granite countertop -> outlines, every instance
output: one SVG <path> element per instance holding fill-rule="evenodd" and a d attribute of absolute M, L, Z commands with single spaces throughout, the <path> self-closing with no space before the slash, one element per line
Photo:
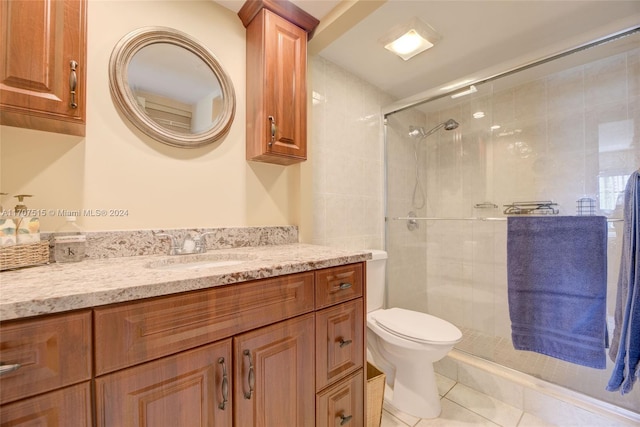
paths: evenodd
<path fill-rule="evenodd" d="M 364 251 L 352 251 L 306 244 L 285 244 L 281 245 L 236 248 L 207 251 L 206 255 L 167 256 L 163 255 L 141 256 L 86 260 L 79 263 L 53 264 L 0 273 L 0 321 L 104 305 L 230 284 L 364 261 L 371 258 L 371 253 Z M 243 260 L 240 264 L 180 270 L 162 267 L 169 263 L 178 263 L 202 256 L 208 259 L 212 257 L 223 260 Z"/>

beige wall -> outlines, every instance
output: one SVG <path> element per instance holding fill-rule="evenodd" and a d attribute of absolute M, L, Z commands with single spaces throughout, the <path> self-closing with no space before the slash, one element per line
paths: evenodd
<path fill-rule="evenodd" d="M 316 244 L 351 249 L 380 249 L 384 247 L 384 152 L 382 106 L 390 103 L 393 99 L 377 88 L 330 62 L 318 56 L 309 57 L 309 88 L 311 95 L 309 129 L 311 165 L 312 201 L 311 217 L 313 234 L 310 241 Z"/>
<path fill-rule="evenodd" d="M 86 230 L 116 230 L 160 228 L 207 227 L 271 225 L 298 225 L 300 220 L 301 167 L 297 165 L 286 167 L 245 161 L 245 29 L 234 13 L 211 1 L 120 1 L 88 0 L 88 47 L 87 120 L 86 137 L 82 138 L 4 126 L 0 127 L 0 191 L 11 194 L 2 198 L 4 209 L 15 206 L 13 195 L 21 193 L 34 194 L 26 206 L 36 209 L 126 209 L 129 215 L 122 217 L 80 217 L 79 222 Z M 199 149 L 179 149 L 162 144 L 143 135 L 118 113 L 110 96 L 107 77 L 108 61 L 113 47 L 122 36 L 135 28 L 152 25 L 167 26 L 183 31 L 200 41 L 217 56 L 232 79 L 237 98 L 236 117 L 229 133 L 222 141 Z M 60 216 L 41 217 L 43 231 L 55 230 L 64 221 Z"/>

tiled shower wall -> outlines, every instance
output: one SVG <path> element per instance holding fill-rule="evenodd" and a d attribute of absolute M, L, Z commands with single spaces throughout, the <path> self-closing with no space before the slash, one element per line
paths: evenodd
<path fill-rule="evenodd" d="M 382 249 L 384 245 L 384 213 L 383 128 L 381 114 L 381 106 L 389 104 L 392 99 L 373 86 L 319 56 L 309 57 L 309 79 L 312 96 L 309 136 L 309 157 L 313 159 L 313 243 L 349 249 Z"/>

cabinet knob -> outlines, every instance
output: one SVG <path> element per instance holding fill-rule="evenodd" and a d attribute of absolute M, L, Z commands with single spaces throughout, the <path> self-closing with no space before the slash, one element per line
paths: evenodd
<path fill-rule="evenodd" d="M 342 348 L 346 346 L 351 344 L 352 342 L 352 340 L 345 340 L 344 338 L 340 338 L 339 345 L 340 348 Z"/>
<path fill-rule="evenodd" d="M 347 282 L 343 282 L 345 283 L 340 283 L 339 288 L 339 290 L 343 290 L 350 289 L 352 286 L 352 284 Z"/>
<path fill-rule="evenodd" d="M 225 361 L 223 357 L 218 358 L 218 363 L 222 365 L 222 372 L 223 370 L 222 379 L 222 383 L 221 388 L 223 401 L 218 406 L 220 410 L 225 410 L 228 402 L 228 379 Z"/>
<path fill-rule="evenodd" d="M 351 415 L 345 416 L 344 414 L 340 414 L 340 425 L 342 426 L 350 422 L 353 416 Z"/>
<path fill-rule="evenodd" d="M 19 364 L 4 364 L 0 362 L 0 376 L 3 375 L 13 372 L 19 369 L 22 366 Z"/>

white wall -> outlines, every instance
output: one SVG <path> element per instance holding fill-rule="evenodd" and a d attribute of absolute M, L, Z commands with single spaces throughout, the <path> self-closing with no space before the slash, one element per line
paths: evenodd
<path fill-rule="evenodd" d="M 297 225 L 300 221 L 300 165 L 285 167 L 245 161 L 245 30 L 236 14 L 211 1 L 119 1 L 89 0 L 88 9 L 87 120 L 86 137 L 75 137 L 5 126 L 0 127 L 0 191 L 11 194 L 2 198 L 3 207 L 10 210 L 15 204 L 14 194 L 34 194 L 26 203 L 28 207 L 39 209 L 127 209 L 126 217 L 80 217 L 79 222 L 86 230 L 115 230 L 163 228 L 280 225 Z M 236 93 L 236 116 L 230 132 L 223 140 L 200 149 L 180 149 L 161 144 L 140 133 L 116 110 L 108 89 L 108 62 L 112 49 L 119 39 L 133 29 L 154 25 L 171 27 L 188 33 L 212 51 L 231 77 Z M 63 222 L 62 217 L 41 217 L 42 230 L 53 231 Z"/>

